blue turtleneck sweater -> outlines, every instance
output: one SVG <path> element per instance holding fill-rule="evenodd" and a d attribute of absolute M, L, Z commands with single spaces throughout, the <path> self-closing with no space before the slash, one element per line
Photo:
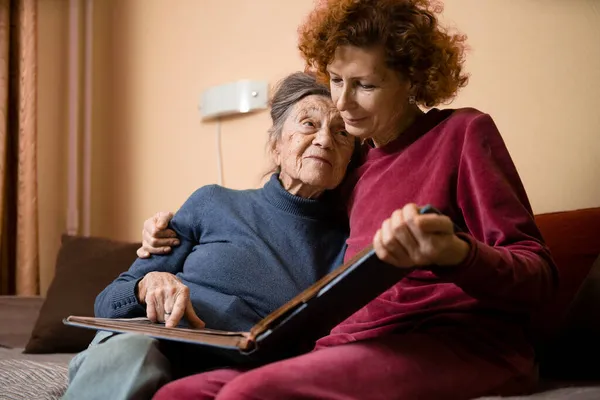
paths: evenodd
<path fill-rule="evenodd" d="M 347 234 L 347 223 L 335 196 L 328 192 L 316 200 L 300 198 L 283 189 L 278 179 L 275 173 L 261 190 L 233 190 L 214 185 L 205 186 L 194 192 L 175 215 L 171 223 L 181 242 L 169 255 L 154 255 L 147 259 L 137 259 L 128 270 L 118 277 L 97 296 L 95 303 L 96 317 L 115 318 L 126 318 L 146 316 L 145 306 L 137 302 L 136 285 L 148 272 L 159 271 L 175 274 L 190 290 L 191 301 L 197 314 L 206 324 L 207 328 L 238 331 L 250 329 L 254 324 L 341 263 L 343 259 L 344 245 Z"/>

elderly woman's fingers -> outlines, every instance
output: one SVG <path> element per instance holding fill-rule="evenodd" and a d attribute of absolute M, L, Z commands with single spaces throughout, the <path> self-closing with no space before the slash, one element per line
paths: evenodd
<path fill-rule="evenodd" d="M 197 329 L 201 329 L 205 327 L 205 323 L 197 316 L 194 310 L 192 305 L 191 300 L 188 300 L 184 315 L 187 321 L 191 327 Z"/>
<path fill-rule="evenodd" d="M 153 322 L 158 322 L 157 314 L 155 306 L 155 296 L 153 292 L 152 291 L 148 291 L 145 297 L 144 301 L 146 305 L 146 314 L 147 318 Z"/>
<path fill-rule="evenodd" d="M 155 307 L 157 319 L 158 322 L 165 322 L 165 307 L 164 309 L 165 296 L 162 288 L 158 287 L 154 292 L 154 297 Z"/>
<path fill-rule="evenodd" d="M 165 326 L 170 327 L 177 326 L 181 319 L 185 317 L 192 327 L 203 327 L 204 323 L 196 316 L 190 301 L 189 288 L 182 283 L 175 275 L 165 272 L 158 272 L 154 271 L 147 274 L 138 284 L 138 298 L 144 298 L 140 302 L 146 304 L 146 313 L 148 318 L 154 322 L 165 322 Z"/>
<path fill-rule="evenodd" d="M 175 306 L 178 296 L 180 292 L 180 287 L 184 285 L 180 284 L 176 284 L 165 287 L 164 292 L 165 297 L 164 300 L 164 304 L 163 308 L 164 312 L 164 319 L 165 325 L 172 319 L 175 312 Z M 177 325 L 179 320 L 178 318 L 173 326 Z"/>
<path fill-rule="evenodd" d="M 189 290 L 186 286 L 182 285 L 176 292 L 173 298 L 174 301 L 170 313 L 169 319 L 164 323 L 168 327 L 173 327 L 177 326 L 181 319 L 184 317 L 185 311 L 188 301 L 190 301 L 189 294 Z"/>

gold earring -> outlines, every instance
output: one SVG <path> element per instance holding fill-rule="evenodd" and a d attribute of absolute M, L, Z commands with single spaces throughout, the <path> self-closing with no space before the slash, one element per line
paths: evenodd
<path fill-rule="evenodd" d="M 408 100 L 409 104 L 416 104 L 416 97 L 413 95 L 412 95 L 408 97 Z"/>

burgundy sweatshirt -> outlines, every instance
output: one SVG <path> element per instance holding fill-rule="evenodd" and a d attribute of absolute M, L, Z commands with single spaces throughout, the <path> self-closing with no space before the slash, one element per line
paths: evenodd
<path fill-rule="evenodd" d="M 490 116 L 471 108 L 455 110 L 430 110 L 394 141 L 382 147 L 365 149 L 364 162 L 347 181 L 353 187 L 349 200 L 350 235 L 347 241 L 346 260 L 371 243 L 376 232 L 393 211 L 411 202 L 420 205 L 431 204 L 450 217 L 467 234 L 460 234 L 470 245 L 470 253 L 462 264 L 450 267 L 434 267 L 418 269 L 332 330 L 331 335 L 320 340 L 317 346 L 326 346 L 379 336 L 391 332 L 437 332 L 449 338 L 471 343 L 481 352 L 500 355 L 505 361 L 507 352 L 529 358 L 533 355 L 525 330 L 531 312 L 554 294 L 558 279 L 556 268 L 534 221 L 530 203 L 512 160 L 498 130 Z"/>

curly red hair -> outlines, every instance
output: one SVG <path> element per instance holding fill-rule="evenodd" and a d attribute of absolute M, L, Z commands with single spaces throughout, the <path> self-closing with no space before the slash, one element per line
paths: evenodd
<path fill-rule="evenodd" d="M 451 34 L 439 24 L 436 14 L 442 13 L 443 7 L 439 2 L 427 0 L 321 0 L 320 4 L 310 13 L 306 21 L 299 29 L 299 49 L 309 68 L 315 68 L 320 77 L 328 80 L 326 67 L 333 59 L 336 48 L 342 45 L 350 45 L 365 48 L 382 45 L 385 51 L 387 66 L 399 72 L 414 85 L 416 103 L 430 107 L 452 100 L 459 89 L 467 84 L 469 75 L 462 71 L 466 48 L 465 41 L 467 36 L 460 34 Z"/>

